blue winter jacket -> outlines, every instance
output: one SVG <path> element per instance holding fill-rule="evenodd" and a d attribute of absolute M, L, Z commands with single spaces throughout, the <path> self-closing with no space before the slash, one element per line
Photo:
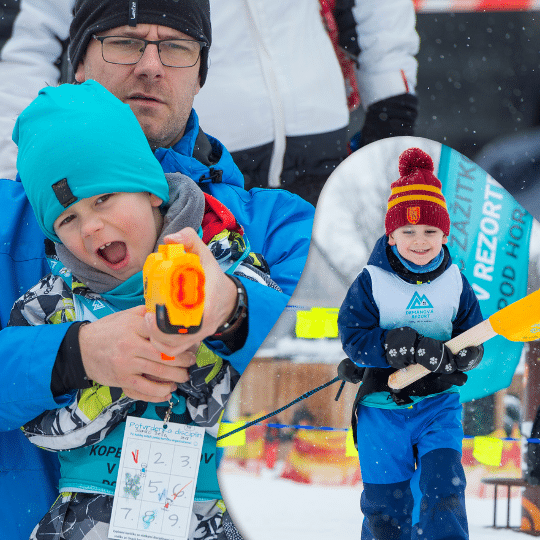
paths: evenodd
<path fill-rule="evenodd" d="M 3 503 L 0 508 L 0 539 L 27 540 L 31 531 L 52 503 L 57 493 L 58 464 L 56 454 L 41 451 L 26 440 L 18 428 L 44 411 L 70 403 L 71 394 L 54 399 L 50 391 L 51 374 L 57 352 L 70 324 L 5 328 L 13 302 L 49 271 L 44 254 L 44 239 L 19 181 L 0 180 L 0 198 L 4 207 L 0 214 L 0 272 L 2 291 L 0 299 L 0 353 L 3 377 L 0 389 L 0 492 Z M 249 311 L 249 336 L 243 348 L 231 354 L 220 342 L 209 342 L 209 346 L 228 360 L 241 374 L 283 310 L 299 279 L 308 254 L 314 210 L 313 206 L 296 196 L 282 190 L 253 189 L 247 193 L 243 188 L 243 177 L 226 149 L 218 141 L 199 132 L 198 118 L 193 110 L 184 136 L 173 148 L 156 150 L 155 154 L 165 172 L 182 172 L 197 182 L 204 191 L 214 196 L 229 208 L 246 232 L 252 251 L 261 253 L 270 266 L 271 276 L 283 291 L 282 293 L 241 277 L 248 295 Z"/>

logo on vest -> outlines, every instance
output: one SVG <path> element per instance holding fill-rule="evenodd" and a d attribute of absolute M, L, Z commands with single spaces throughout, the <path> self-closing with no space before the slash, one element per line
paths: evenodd
<path fill-rule="evenodd" d="M 92 304 L 92 309 L 96 311 L 97 311 L 104 308 L 106 306 L 99 300 L 94 300 Z"/>
<path fill-rule="evenodd" d="M 415 292 L 412 297 L 406 309 L 406 315 L 411 317 L 413 319 L 428 319 L 434 310 L 433 306 L 429 300 L 425 295 L 421 295 L 417 292 Z"/>
<path fill-rule="evenodd" d="M 406 216 L 409 223 L 413 224 L 417 224 L 420 219 L 420 208 L 419 206 L 416 206 L 412 207 L 408 207 L 406 210 Z"/>

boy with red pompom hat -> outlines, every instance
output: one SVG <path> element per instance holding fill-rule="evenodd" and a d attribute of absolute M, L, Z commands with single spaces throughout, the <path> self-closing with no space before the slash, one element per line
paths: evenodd
<path fill-rule="evenodd" d="M 411 540 L 464 540 L 469 538 L 465 506 L 465 477 L 461 462 L 462 437 L 461 408 L 457 386 L 464 384 L 468 376 L 464 372 L 477 366 L 483 355 L 483 346 L 466 348 L 455 355 L 443 344 L 483 320 L 477 298 L 465 277 L 451 260 L 446 244 L 450 226 L 450 220 L 440 182 L 433 174 L 433 162 L 430 156 L 418 148 L 410 148 L 401 154 L 399 161 L 400 178 L 392 184 L 385 221 L 385 235 L 379 239 L 365 267 L 352 284 L 341 307 L 338 318 L 339 335 L 348 358 L 339 365 L 338 375 L 349 382 L 362 382 L 353 408 L 353 432 L 359 455 L 364 490 L 360 499 L 363 515 L 362 540 Z M 389 375 L 396 370 L 417 363 L 433 372 L 401 390 L 392 391 L 387 384 Z"/>

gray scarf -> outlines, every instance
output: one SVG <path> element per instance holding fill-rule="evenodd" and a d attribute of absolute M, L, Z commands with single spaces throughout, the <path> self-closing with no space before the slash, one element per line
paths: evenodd
<path fill-rule="evenodd" d="M 156 251 L 166 235 L 177 232 L 186 227 L 190 227 L 197 231 L 201 225 L 204 214 L 205 198 L 203 193 L 195 182 L 187 176 L 180 173 L 165 173 L 169 188 L 169 201 L 167 206 L 161 208 L 164 213 L 164 221 L 162 230 L 153 249 Z M 82 262 L 73 255 L 63 244 L 55 243 L 56 253 L 63 265 L 67 268 L 91 290 L 97 293 L 102 293 L 112 290 L 120 285 L 122 281 L 106 273 L 96 269 Z"/>

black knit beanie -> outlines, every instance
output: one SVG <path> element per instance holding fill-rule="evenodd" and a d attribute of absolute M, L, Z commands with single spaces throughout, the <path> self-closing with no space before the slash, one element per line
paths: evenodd
<path fill-rule="evenodd" d="M 89 42 L 93 34 L 126 25 L 134 26 L 138 24 L 156 24 L 173 28 L 207 45 L 201 49 L 200 84 L 202 88 L 206 78 L 208 67 L 208 54 L 211 43 L 211 29 L 209 0 L 77 0 L 74 9 L 74 16 L 70 28 L 69 60 L 75 73 L 85 53 Z"/>

